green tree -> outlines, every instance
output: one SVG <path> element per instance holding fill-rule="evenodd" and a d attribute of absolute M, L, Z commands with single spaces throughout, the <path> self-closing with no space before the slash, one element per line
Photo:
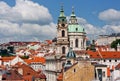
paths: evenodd
<path fill-rule="evenodd" d="M 116 51 L 117 49 L 118 42 L 120 45 L 120 39 L 117 39 L 111 43 L 111 48 L 114 48 Z"/>

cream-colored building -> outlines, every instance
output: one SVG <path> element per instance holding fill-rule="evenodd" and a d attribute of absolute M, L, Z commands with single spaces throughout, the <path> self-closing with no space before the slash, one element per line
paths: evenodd
<path fill-rule="evenodd" d="M 75 52 L 71 49 L 70 49 L 66 56 L 66 62 L 64 66 L 63 73 L 63 81 L 90 81 L 94 80 L 95 70 L 93 69 L 95 69 L 93 65 L 91 65 L 91 62 L 86 59 L 85 59 L 81 57 L 81 60 L 80 58 L 76 58 L 76 56 Z"/>
<path fill-rule="evenodd" d="M 63 81 L 92 81 L 94 78 L 94 66 L 90 64 L 92 63 L 85 61 L 78 61 L 80 62 L 76 63 L 68 69 L 67 70 L 63 72 Z"/>

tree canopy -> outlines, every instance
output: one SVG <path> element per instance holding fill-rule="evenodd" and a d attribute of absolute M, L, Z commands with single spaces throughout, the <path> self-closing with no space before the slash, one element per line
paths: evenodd
<path fill-rule="evenodd" d="M 120 45 L 120 39 L 117 39 L 111 43 L 111 48 L 115 48 L 117 51 L 117 46 L 119 42 Z"/>

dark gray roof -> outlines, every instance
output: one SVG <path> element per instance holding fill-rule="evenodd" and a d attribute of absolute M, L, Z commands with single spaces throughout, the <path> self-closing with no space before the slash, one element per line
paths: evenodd
<path fill-rule="evenodd" d="M 72 49 L 73 48 L 70 48 L 68 53 L 67 54 L 66 58 L 76 58 L 76 55 Z"/>

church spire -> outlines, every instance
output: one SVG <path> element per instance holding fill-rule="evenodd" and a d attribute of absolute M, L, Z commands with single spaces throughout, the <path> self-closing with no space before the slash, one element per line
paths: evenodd
<path fill-rule="evenodd" d="M 65 17 L 63 8 L 63 4 L 61 7 L 60 14 L 59 18 L 60 17 Z"/>
<path fill-rule="evenodd" d="M 67 23 L 67 20 L 65 14 L 64 13 L 63 6 L 62 4 L 60 12 L 60 16 L 58 18 L 58 23 Z"/>
<path fill-rule="evenodd" d="M 72 12 L 71 17 L 76 17 L 75 13 L 74 12 L 74 7 L 72 7 Z"/>
<path fill-rule="evenodd" d="M 77 24 L 77 21 L 76 16 L 74 12 L 74 7 L 72 7 L 72 13 L 70 17 L 70 24 Z"/>

